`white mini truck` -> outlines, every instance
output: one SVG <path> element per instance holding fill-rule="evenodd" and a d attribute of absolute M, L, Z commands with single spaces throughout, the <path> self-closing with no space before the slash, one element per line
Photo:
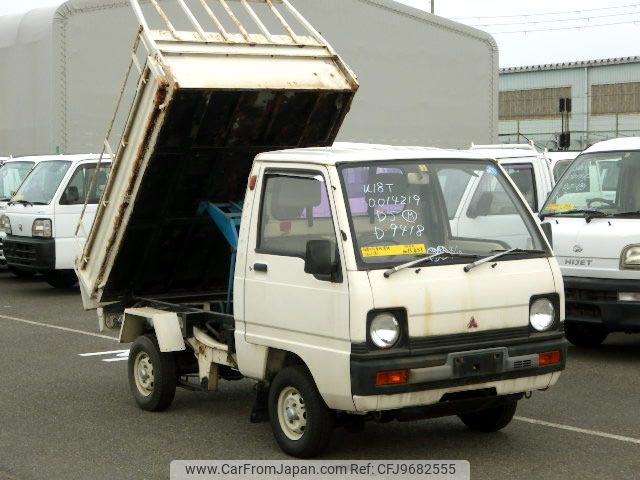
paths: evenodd
<path fill-rule="evenodd" d="M 68 288 L 77 283 L 73 262 L 82 249 L 82 245 L 89 230 L 108 177 L 110 160 L 100 155 L 88 154 L 27 157 L 37 164 L 12 196 L 0 218 L 0 227 L 6 235 L 4 242 L 4 255 L 9 269 L 18 276 L 29 276 L 38 273 L 43 274 L 48 283 L 57 288 Z M 83 220 L 79 230 L 78 224 L 82 213 Z"/>
<path fill-rule="evenodd" d="M 148 50 L 131 113 L 90 233 L 76 267 L 85 309 L 98 309 L 101 327 L 120 327 L 120 342 L 131 343 L 128 373 L 132 394 L 142 410 L 162 410 L 170 406 L 178 386 L 194 390 L 216 390 L 221 380 L 252 379 L 258 386 L 252 421 L 270 420 L 278 444 L 290 455 L 310 458 L 326 446 L 335 425 L 357 430 L 365 420 L 413 419 L 456 414 L 473 430 L 494 431 L 508 425 L 522 396 L 554 385 L 566 363 L 566 348 L 563 336 L 563 286 L 560 272 L 547 241 L 525 202 L 499 165 L 481 154 L 433 149 L 333 144 L 358 85 L 354 75 L 320 35 L 286 1 L 220 2 L 220 7 L 244 8 L 262 33 L 250 34 L 239 20 L 242 34 L 199 32 L 190 33 L 150 30 L 136 0 L 131 1 L 141 23 L 140 44 Z M 444 199 L 459 173 L 468 178 L 489 176 L 491 187 L 512 210 L 528 236 L 517 250 L 497 227 L 486 235 L 461 238 L 452 235 Z M 267 28 L 275 21 L 284 26 L 285 35 L 272 35 Z M 274 14 L 270 23 L 256 13 L 259 7 Z M 295 33 L 285 17 L 297 25 Z"/>
<path fill-rule="evenodd" d="M 613 332 L 640 333 L 640 138 L 620 138 L 596 143 L 580 154 L 563 174 L 540 214 L 553 231 L 553 246 L 563 274 L 566 291 L 566 338 L 577 346 L 598 346 Z"/>

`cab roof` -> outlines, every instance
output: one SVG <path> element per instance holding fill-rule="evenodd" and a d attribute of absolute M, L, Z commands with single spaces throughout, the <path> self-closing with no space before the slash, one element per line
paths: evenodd
<path fill-rule="evenodd" d="M 591 153 L 613 151 L 640 150 L 640 137 L 628 137 L 626 138 L 618 138 L 599 142 L 586 149 L 583 153 Z"/>
<path fill-rule="evenodd" d="M 488 160 L 492 159 L 484 152 L 478 153 L 465 150 L 453 150 L 425 147 L 379 145 L 375 144 L 347 143 L 336 142 L 332 147 L 319 147 L 283 150 L 263 153 L 256 157 L 256 161 L 263 161 L 289 163 L 309 163 L 323 165 L 335 165 L 341 163 L 368 161 L 398 160 L 409 159 L 441 159 Z"/>
<path fill-rule="evenodd" d="M 10 161 L 31 161 L 37 163 L 45 161 L 65 160 L 75 162 L 86 160 L 96 160 L 100 158 L 100 154 L 75 154 L 71 155 L 37 155 L 29 156 L 13 157 Z M 110 161 L 109 156 L 105 154 L 103 157 L 103 161 Z"/>

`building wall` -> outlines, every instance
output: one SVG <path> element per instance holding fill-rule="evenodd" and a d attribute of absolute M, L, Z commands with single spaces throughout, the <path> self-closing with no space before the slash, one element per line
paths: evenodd
<path fill-rule="evenodd" d="M 640 136 L 640 60 L 632 63 L 595 65 L 530 71 L 501 72 L 500 79 L 501 102 L 499 129 L 500 141 L 504 143 L 515 143 L 531 139 L 541 145 L 552 149 L 556 147 L 557 136 L 561 131 L 561 116 L 558 110 L 559 98 L 569 93 L 572 100 L 572 111 L 569 124 L 572 136 L 572 149 L 582 149 L 595 142 L 620 136 Z M 517 95 L 538 98 L 541 105 L 532 107 L 525 102 L 520 103 L 522 111 L 518 113 L 514 99 Z M 540 115 L 540 111 L 548 113 L 550 107 L 555 107 L 555 113 Z"/>

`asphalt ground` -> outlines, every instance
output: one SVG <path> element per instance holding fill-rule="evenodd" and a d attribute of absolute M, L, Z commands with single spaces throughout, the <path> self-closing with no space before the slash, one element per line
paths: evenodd
<path fill-rule="evenodd" d="M 145 413 L 136 407 L 127 385 L 126 361 L 118 361 L 117 351 L 128 347 L 97 331 L 95 312 L 83 312 L 78 291 L 58 292 L 39 279 L 18 280 L 5 270 L 0 270 L 0 380 L 0 480 L 61 479 L 152 479 L 169 477 L 169 463 L 175 459 L 287 459 L 274 442 L 269 424 L 251 424 L 247 419 L 254 399 L 250 381 L 223 382 L 218 392 L 205 394 L 179 390 L 172 408 L 162 413 Z M 469 459 L 473 479 L 636 479 L 640 477 L 640 336 L 612 335 L 601 348 L 581 350 L 570 348 L 568 368 L 554 388 L 546 392 L 536 392 L 531 399 L 520 401 L 516 419 L 504 430 L 493 435 L 469 432 L 456 417 L 407 423 L 367 424 L 365 432 L 356 434 L 337 429 L 323 458 L 363 460 L 396 459 Z M 116 351 L 116 353 L 86 356 L 80 354 Z"/>

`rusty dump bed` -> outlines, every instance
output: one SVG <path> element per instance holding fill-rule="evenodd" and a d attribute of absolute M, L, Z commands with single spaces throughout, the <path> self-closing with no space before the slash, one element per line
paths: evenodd
<path fill-rule="evenodd" d="M 307 24 L 308 36 L 252 35 L 243 41 L 243 35 L 226 34 L 232 42 L 220 34 L 205 33 L 208 43 L 190 33 L 175 31 L 178 40 L 164 30 L 147 32 L 148 26 L 142 22 L 141 44 L 149 50 L 122 140 L 116 150 L 109 181 L 82 255 L 76 265 L 85 308 L 93 308 L 112 302 L 128 304 L 137 296 L 165 298 L 182 295 L 196 295 L 225 290 L 229 270 L 230 247 L 209 217 L 197 213 L 200 202 L 215 202 L 242 201 L 253 159 L 258 153 L 292 147 L 325 146 L 333 143 L 357 89 L 357 80 L 321 37 Z M 271 4 L 287 7 L 287 2 L 275 2 Z"/>

